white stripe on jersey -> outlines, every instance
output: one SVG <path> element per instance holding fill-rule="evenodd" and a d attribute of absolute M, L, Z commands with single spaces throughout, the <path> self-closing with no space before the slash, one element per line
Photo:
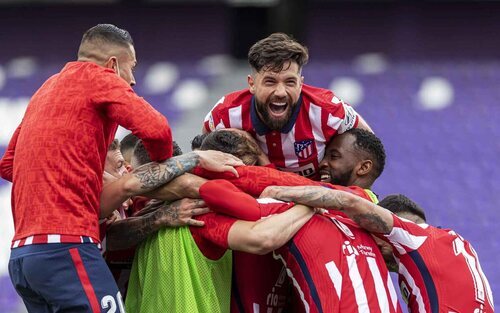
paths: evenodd
<path fill-rule="evenodd" d="M 389 272 L 388 271 L 387 276 L 386 283 L 388 287 L 392 304 L 395 311 L 397 312 L 398 304 L 398 300 L 396 292 Z"/>
<path fill-rule="evenodd" d="M 366 257 L 369 267 L 370 271 L 374 280 L 375 285 L 375 289 L 381 313 L 382 312 L 391 312 L 388 299 L 388 295 L 387 295 L 382 277 L 375 259 L 371 257 Z"/>
<path fill-rule="evenodd" d="M 25 245 L 31 245 L 33 241 L 34 237 L 35 236 L 30 236 L 26 238 Z"/>
<path fill-rule="evenodd" d="M 225 96 L 224 96 L 217 101 L 217 102 L 207 114 L 205 117 L 204 122 L 208 121 L 210 119 L 212 112 L 218 105 L 223 103 L 225 99 Z"/>
<path fill-rule="evenodd" d="M 289 133 L 285 134 L 281 133 L 282 152 L 283 152 L 285 159 L 285 167 L 290 168 L 295 168 L 299 166 L 299 161 L 297 156 L 295 153 L 295 149 L 294 145 L 295 141 L 295 129 L 296 125 L 294 125 L 292 129 Z"/>
<path fill-rule="evenodd" d="M 241 105 L 236 107 L 231 108 L 228 110 L 230 127 L 232 128 L 243 129 L 242 124 L 242 107 Z"/>
<path fill-rule="evenodd" d="M 20 244 L 20 240 L 16 240 L 14 243 L 13 248 L 17 248 L 19 245 Z"/>
<path fill-rule="evenodd" d="M 268 155 L 268 149 L 266 141 L 266 139 L 265 135 L 260 135 L 256 134 L 255 137 L 258 144 L 262 150 L 264 154 Z"/>
<path fill-rule="evenodd" d="M 284 265 L 287 274 L 291 279 L 293 283 L 294 287 L 295 287 L 304 306 L 304 309 L 306 313 L 310 313 L 310 307 L 306 300 L 305 301 L 304 293 L 301 288 L 290 269 L 288 267 L 286 262 L 282 256 L 282 255 L 276 253 L 276 251 L 273 251 L 273 258 L 276 260 L 281 260 L 281 261 Z"/>
<path fill-rule="evenodd" d="M 49 234 L 47 238 L 47 243 L 60 243 L 61 241 L 61 235 L 57 234 Z"/>
<path fill-rule="evenodd" d="M 399 263 L 399 274 L 401 274 L 406 280 L 410 286 L 411 292 L 416 298 L 416 301 L 418 305 L 418 312 L 421 313 L 426 313 L 424 304 L 421 292 L 417 285 L 405 266 L 401 263 Z"/>
<path fill-rule="evenodd" d="M 327 123 L 328 126 L 333 129 L 336 130 L 338 129 L 342 121 L 343 120 L 339 118 L 334 116 L 330 113 L 328 116 Z"/>
<path fill-rule="evenodd" d="M 402 255 L 406 253 L 402 246 L 404 245 L 412 250 L 416 250 L 424 243 L 428 236 L 417 236 L 410 234 L 407 230 L 397 227 L 393 227 L 392 231 L 387 235 L 385 235 L 397 250 Z"/>
<path fill-rule="evenodd" d="M 333 261 L 331 261 L 325 264 L 325 266 L 332 282 L 333 282 L 335 290 L 340 301 L 341 297 L 342 285 L 342 275 Z"/>
<path fill-rule="evenodd" d="M 272 198 L 259 198 L 257 199 L 256 199 L 258 203 L 262 204 L 277 203 L 286 203 L 283 201 Z"/>
<path fill-rule="evenodd" d="M 355 294 L 355 298 L 358 306 L 358 312 L 370 312 L 367 298 L 365 288 L 364 290 L 363 280 L 359 272 L 356 259 L 356 255 L 354 253 L 346 256 L 349 269 L 349 274 Z"/>
<path fill-rule="evenodd" d="M 224 124 L 222 118 L 219 123 L 215 128 L 217 130 L 226 128 L 226 126 Z"/>
<path fill-rule="evenodd" d="M 309 118 L 311 122 L 312 128 L 312 132 L 315 140 L 315 144 L 317 149 L 317 153 L 318 163 L 321 162 L 324 155 L 325 145 L 326 140 L 322 129 L 321 116 L 322 108 L 312 103 L 310 103 Z"/>
<path fill-rule="evenodd" d="M 260 313 L 260 305 L 257 303 L 253 303 L 253 313 Z"/>

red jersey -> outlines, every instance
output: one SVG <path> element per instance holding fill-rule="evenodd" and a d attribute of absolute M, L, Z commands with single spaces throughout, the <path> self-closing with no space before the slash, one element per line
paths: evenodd
<path fill-rule="evenodd" d="M 48 234 L 88 236 L 98 241 L 99 235 L 98 219 L 99 213 L 99 199 L 102 187 L 102 176 L 107 150 L 114 137 L 118 125 L 122 125 L 143 139 L 152 159 L 158 161 L 166 159 L 172 155 L 172 141 L 170 128 L 165 117 L 155 110 L 143 99 L 135 94 L 131 87 L 113 71 L 89 62 L 70 62 L 57 74 L 48 79 L 32 97 L 20 126 L 16 131 L 0 164 L 0 176 L 13 182 L 12 208 L 15 227 L 14 242 L 30 236 Z"/>
<path fill-rule="evenodd" d="M 270 258 L 270 255 L 260 256 L 239 252 L 233 254 L 233 267 L 234 271 L 232 301 L 232 312 L 255 312 L 260 310 L 267 312 L 281 312 L 287 305 L 289 293 L 289 282 L 284 275 L 283 267 Z M 260 194 L 260 189 L 264 187 L 259 184 L 245 184 L 251 178 L 248 174 L 265 173 L 274 170 L 265 168 L 244 166 L 238 168 L 240 178 L 233 178 L 234 185 L 225 180 L 214 180 L 206 182 L 200 189 L 200 194 L 207 204 L 212 210 L 246 220 L 255 220 L 263 216 L 275 213 L 266 206 L 256 206 L 254 201 L 264 201 L 264 199 L 257 200 L 235 187 L 235 185 L 246 187 L 254 193 Z M 356 227 L 362 239 L 361 243 L 375 249 L 374 255 L 378 256 L 377 261 L 369 267 L 372 272 L 383 273 L 383 280 L 375 280 L 375 286 L 387 288 L 387 292 L 391 292 L 391 304 L 399 308 L 388 272 L 377 248 L 370 235 Z M 321 247 L 314 250 L 309 250 L 308 245 L 299 240 L 299 246 L 304 249 L 306 253 L 316 254 L 325 249 L 325 257 L 330 256 L 329 252 L 333 248 Z M 360 188 L 348 189 L 344 187 L 330 185 L 334 188 L 347 189 L 370 201 L 370 195 Z M 283 174 L 282 181 L 271 175 L 275 184 L 294 182 L 287 176 L 298 176 L 291 173 L 277 172 Z M 326 302 L 325 308 L 338 308 L 326 292 L 320 295 L 326 299 L 320 301 Z M 379 291 L 375 292 L 371 285 L 372 290 L 366 294 L 372 297 L 367 301 L 371 304 L 375 303 L 374 292 L 379 297 L 383 298 Z M 300 285 L 294 284 L 303 295 L 308 286 L 308 281 L 302 280 Z M 384 311 L 387 302 L 383 302 L 374 312 L 394 312 L 388 308 Z M 327 234 L 328 242 L 317 240 L 327 245 L 336 241 Z M 339 231 L 333 228 L 332 233 L 338 235 Z M 310 305 L 305 305 L 306 312 L 310 309 Z M 310 233 L 317 235 L 324 230 Z M 308 262 L 314 263 L 314 255 Z M 303 268 L 294 268 L 294 271 L 299 271 Z M 322 312 L 321 303 L 318 312 Z M 347 303 L 345 297 L 341 300 Z M 278 211 L 286 209 L 282 207 Z M 290 276 L 290 268 L 287 272 Z M 318 277 L 322 277 L 318 271 Z M 300 177 L 303 181 L 308 180 Z M 294 237 L 296 238 L 302 230 Z M 288 267 L 287 262 L 283 263 Z M 366 262 L 374 262 L 370 260 Z"/>
<path fill-rule="evenodd" d="M 487 313 L 494 312 L 494 305 L 491 288 L 482 270 L 476 253 L 471 244 L 452 230 L 441 229 L 425 224 L 416 224 L 393 214 L 394 224 L 393 229 L 389 235 L 377 235 L 390 243 L 399 266 L 399 282 L 403 297 L 412 312 L 468 312 Z"/>
<path fill-rule="evenodd" d="M 370 234 L 360 228 L 351 220 L 335 215 L 321 216 L 317 215 L 304 225 L 288 244 L 274 252 L 276 258 L 281 260 L 287 268 L 287 272 L 295 287 L 306 312 L 401 312 L 394 288 L 383 258 L 375 242 Z"/>
<path fill-rule="evenodd" d="M 229 182 L 222 180 L 213 180 L 205 183 L 201 186 L 199 192 L 201 197 L 213 212 L 196 217 L 196 219 L 206 222 L 204 227 L 190 227 L 191 233 L 202 253 L 207 257 L 211 259 L 217 259 L 221 257 L 229 247 L 227 239 L 228 233 L 232 225 L 236 220 L 231 213 L 237 208 L 242 213 L 240 214 L 245 220 L 252 221 L 256 221 L 264 217 L 283 212 L 287 210 L 295 204 L 288 202 L 284 202 L 271 199 L 256 199 L 238 189 Z"/>
<path fill-rule="evenodd" d="M 320 162 L 324 155 L 326 145 L 335 134 L 340 134 L 352 128 L 356 127 L 358 120 L 357 114 L 354 109 L 335 96 L 331 91 L 325 89 L 317 88 L 303 84 L 301 95 L 289 122 L 279 131 L 271 131 L 258 117 L 255 107 L 255 100 L 248 89 L 231 93 L 220 99 L 204 119 L 204 129 L 209 132 L 217 129 L 234 128 L 245 130 L 254 136 L 261 148 L 273 164 L 281 170 L 293 172 L 309 177 L 316 177 Z"/>

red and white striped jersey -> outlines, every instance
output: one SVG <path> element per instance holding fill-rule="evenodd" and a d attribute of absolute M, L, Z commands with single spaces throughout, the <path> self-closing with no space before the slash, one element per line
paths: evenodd
<path fill-rule="evenodd" d="M 297 173 L 303 176 L 314 177 L 318 170 L 319 163 L 324 155 L 326 145 L 335 134 L 340 134 L 357 126 L 358 120 L 357 114 L 354 109 L 335 96 L 331 91 L 310 86 L 304 84 L 298 104 L 295 109 L 289 122 L 279 131 L 272 131 L 261 121 L 256 112 L 254 98 L 248 89 L 231 93 L 221 98 L 205 118 L 204 125 L 205 130 L 209 132 L 217 129 L 230 128 L 242 129 L 252 134 L 262 149 L 268 156 L 271 162 L 279 169 Z"/>
<path fill-rule="evenodd" d="M 384 312 L 401 312 L 396 293 L 383 258 L 372 236 L 349 219 L 334 215 L 324 216 L 314 216 L 294 237 L 287 245 L 275 251 L 273 255 L 285 264 L 288 273 L 304 307 L 304 312 Z"/>
<path fill-rule="evenodd" d="M 487 313 L 494 312 L 492 293 L 489 283 L 482 270 L 476 253 L 471 244 L 452 230 L 438 228 L 424 224 L 417 224 L 394 215 L 394 224 L 393 229 L 389 235 L 377 235 L 390 243 L 393 247 L 393 252 L 399 267 L 399 282 L 402 294 L 411 312 L 462 312 Z"/>

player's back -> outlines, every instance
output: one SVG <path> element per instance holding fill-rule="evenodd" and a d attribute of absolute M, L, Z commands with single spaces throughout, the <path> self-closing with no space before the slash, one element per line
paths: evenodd
<path fill-rule="evenodd" d="M 315 216 L 304 226 L 286 246 L 276 251 L 276 257 L 281 259 L 286 265 L 303 304 L 307 311 L 317 312 L 399 312 L 400 309 L 393 286 L 383 259 L 373 239 L 369 234 L 355 226 L 350 220 L 339 217 Z"/>
<path fill-rule="evenodd" d="M 72 62 L 67 64 L 61 72 L 49 78 L 31 99 L 22 122 L 16 146 L 13 165 L 14 175 L 13 203 L 15 207 L 16 239 L 38 234 L 83 235 L 98 239 L 97 217 L 98 212 L 99 194 L 102 184 L 102 173 L 107 146 L 112 139 L 117 127 L 116 123 L 108 121 L 104 113 L 94 107 L 92 96 L 99 92 L 99 88 L 107 88 L 97 77 L 101 75 L 119 81 L 118 76 L 104 68 L 90 62 Z"/>
<path fill-rule="evenodd" d="M 409 249 L 405 244 L 401 245 L 407 251 L 401 255 L 396 249 L 396 254 L 400 260 L 399 269 L 399 282 L 403 297 L 412 311 L 438 312 L 477 312 L 486 313 L 493 312 L 493 299 L 489 283 L 482 270 L 476 253 L 471 244 L 452 230 L 438 228 L 424 224 L 417 224 L 401 219 L 395 220 L 395 230 L 406 229 L 406 238 L 416 238 L 412 241 L 414 249 Z M 422 243 L 418 244 L 418 237 Z M 407 245 L 412 245 L 409 241 Z"/>

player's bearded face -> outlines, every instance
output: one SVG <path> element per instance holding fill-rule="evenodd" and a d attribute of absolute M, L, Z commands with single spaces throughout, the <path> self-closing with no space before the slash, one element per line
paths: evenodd
<path fill-rule="evenodd" d="M 262 70 L 249 78 L 250 91 L 254 94 L 257 112 L 264 124 L 273 130 L 281 130 L 289 121 L 297 104 L 301 91 L 303 78 L 301 77 L 298 65 L 294 62 L 285 65 L 282 71 L 277 73 L 270 70 Z"/>
<path fill-rule="evenodd" d="M 353 169 L 354 168 L 351 168 L 341 172 L 337 170 L 331 168 L 329 169 L 321 169 L 320 172 L 321 181 L 337 185 L 346 186 L 350 185 Z"/>

